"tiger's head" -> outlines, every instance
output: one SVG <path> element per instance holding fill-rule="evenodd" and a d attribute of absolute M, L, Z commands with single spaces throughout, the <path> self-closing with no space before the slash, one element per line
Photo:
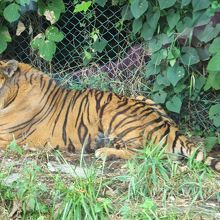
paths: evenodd
<path fill-rule="evenodd" d="M 11 61 L 6 62 L 8 61 L 0 61 L 0 89 L 2 88 L 9 79 L 13 77 L 13 76 L 16 72 L 18 68 L 18 62 L 15 60 L 9 60 Z"/>
<path fill-rule="evenodd" d="M 37 99 L 40 99 L 43 94 L 43 89 L 47 88 L 47 84 L 51 81 L 50 84 L 55 86 L 55 81 L 51 79 L 48 75 L 28 64 L 21 63 L 15 60 L 11 60 L 7 61 L 0 61 L 0 110 L 8 106 L 8 103 L 11 103 L 11 100 L 16 97 L 15 101 L 23 104 L 26 103 L 30 105 L 34 104 Z"/>

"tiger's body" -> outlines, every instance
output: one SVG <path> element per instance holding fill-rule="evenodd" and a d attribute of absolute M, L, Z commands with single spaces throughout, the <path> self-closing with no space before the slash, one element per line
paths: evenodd
<path fill-rule="evenodd" d="M 96 156 L 101 157 L 110 157 L 129 158 L 134 154 L 134 150 L 143 146 L 147 140 L 152 140 L 156 143 L 164 141 L 168 153 L 174 153 L 187 157 L 191 155 L 195 149 L 195 145 L 188 140 L 184 135 L 181 135 L 175 123 L 168 117 L 163 109 L 152 101 L 147 99 L 138 98 L 134 99 L 116 95 L 110 92 L 106 92 L 90 89 L 82 91 L 74 91 L 59 87 L 54 80 L 45 74 L 29 65 L 12 61 L 7 62 L 0 62 L 0 147 L 5 147 L 14 137 L 19 145 L 27 145 L 31 147 L 39 148 L 43 148 L 49 145 L 53 147 L 58 147 L 61 149 L 67 149 L 69 152 L 82 151 L 89 153 L 95 152 Z M 220 162 L 212 158 L 206 158 L 205 162 L 216 170 L 220 170 Z M 204 160 L 202 152 L 198 152 L 196 160 Z"/>

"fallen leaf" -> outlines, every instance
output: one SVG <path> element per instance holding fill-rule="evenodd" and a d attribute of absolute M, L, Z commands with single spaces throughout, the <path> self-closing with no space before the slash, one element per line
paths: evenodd
<path fill-rule="evenodd" d="M 26 29 L 24 25 L 21 21 L 19 21 L 17 27 L 16 32 L 16 36 L 20 36 L 22 32 Z"/>

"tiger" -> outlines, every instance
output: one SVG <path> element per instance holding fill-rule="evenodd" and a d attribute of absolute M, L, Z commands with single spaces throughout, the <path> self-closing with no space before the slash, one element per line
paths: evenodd
<path fill-rule="evenodd" d="M 187 158 L 191 156 L 197 148 L 195 143 L 191 142 L 188 138 L 181 133 L 176 124 L 166 113 L 164 109 L 150 99 L 139 97 L 133 98 L 109 92 L 92 89 L 78 90 L 72 90 L 59 86 L 53 79 L 43 72 L 28 64 L 22 63 L 15 60 L 0 61 L 0 148 L 6 148 L 9 142 L 15 139 L 18 145 L 32 147 L 39 149 L 47 148 L 48 146 L 73 153 L 77 152 L 90 153 L 94 153 L 96 157 L 103 159 L 111 159 L 116 158 L 129 159 L 136 155 L 138 150 L 144 147 L 147 141 L 153 140 L 155 144 L 163 142 L 163 146 L 165 146 L 166 153 L 178 155 L 181 158 Z M 220 161 L 215 158 L 205 156 L 203 150 L 199 150 L 194 158 L 198 161 L 202 161 L 217 171 L 220 171 Z"/>

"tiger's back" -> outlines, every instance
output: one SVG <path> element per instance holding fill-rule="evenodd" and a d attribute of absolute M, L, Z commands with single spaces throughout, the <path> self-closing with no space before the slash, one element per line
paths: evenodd
<path fill-rule="evenodd" d="M 19 145 L 27 144 L 31 147 L 43 148 L 46 146 L 57 147 L 73 152 L 82 150 L 87 153 L 96 152 L 96 156 L 101 157 L 109 157 L 130 158 L 134 153 L 134 149 L 144 146 L 146 140 L 152 140 L 156 143 L 163 141 L 164 145 L 168 145 L 167 152 L 181 155 L 186 157 L 191 156 L 196 147 L 183 135 L 179 131 L 175 123 L 169 118 L 161 107 L 150 100 L 134 99 L 114 94 L 114 93 L 95 90 L 74 91 L 59 87 L 55 82 L 45 74 L 38 70 L 26 64 L 19 63 L 15 61 L 0 62 L 0 108 L 0 146 L 5 147 L 14 136 Z M 220 162 L 209 157 L 205 162 L 216 170 L 220 170 Z M 197 155 L 196 160 L 205 160 L 203 154 L 200 150 Z"/>

